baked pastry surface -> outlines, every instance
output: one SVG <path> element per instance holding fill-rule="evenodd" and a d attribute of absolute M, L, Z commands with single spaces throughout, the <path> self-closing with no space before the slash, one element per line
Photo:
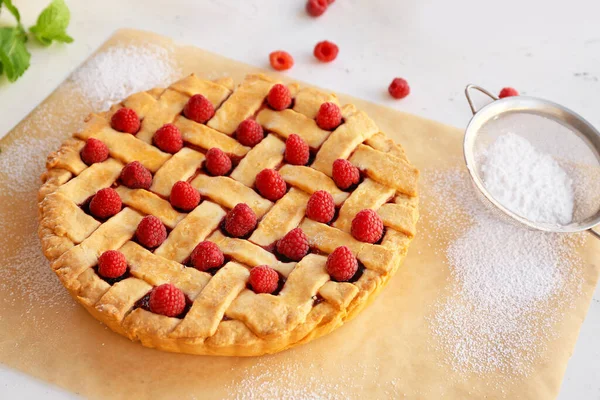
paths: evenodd
<path fill-rule="evenodd" d="M 291 107 L 280 112 L 267 107 L 265 99 L 276 80 L 263 75 L 249 75 L 236 89 L 231 79 L 208 81 L 191 75 L 164 89 L 156 89 L 132 95 L 107 112 L 89 116 L 84 129 L 65 141 L 59 150 L 49 155 L 39 194 L 39 233 L 44 253 L 62 283 L 80 304 L 114 331 L 151 348 L 194 354 L 251 356 L 277 352 L 327 334 L 358 313 L 388 281 L 403 261 L 415 232 L 418 217 L 417 170 L 410 164 L 401 146 L 385 136 L 367 114 L 348 104 L 341 107 L 343 122 L 333 131 L 320 129 L 314 119 L 323 102 L 338 103 L 336 95 L 288 84 L 293 100 Z M 153 288 L 169 282 L 181 290 L 190 304 L 183 315 L 169 317 L 151 312 L 143 303 Z M 223 218 L 238 203 L 247 203 L 258 217 L 258 225 L 247 238 L 230 237 L 222 228 Z M 352 219 L 363 209 L 375 209 L 385 227 L 382 239 L 374 244 L 359 241 L 351 235 Z M 326 271 L 327 256 L 340 246 L 347 246 L 359 261 L 359 270 L 351 280 L 337 283 Z M 225 264 L 215 271 L 200 271 L 189 264 L 190 255 L 198 243 L 207 240 L 215 243 L 226 256 Z M 117 191 L 124 205 L 120 212 L 104 221 L 93 217 L 88 210 L 89 200 L 101 189 L 111 187 Z M 168 237 L 157 249 L 147 249 L 135 241 L 136 228 L 145 215 L 154 215 L 167 227 Z M 303 230 L 311 247 L 309 253 L 296 263 L 275 252 L 275 243 L 297 226 Z M 336 218 L 329 224 L 317 222 L 304 216 L 308 200 L 317 189 L 331 193 L 336 206 Z M 287 184 L 287 193 L 275 202 L 262 197 L 254 186 L 256 175 L 265 168 L 276 168 Z M 278 271 L 282 286 L 276 294 L 255 293 L 248 284 L 249 269 L 264 264 Z M 202 201 L 191 213 L 173 208 L 169 201 L 170 190 L 177 181 L 188 181 L 201 193 Z M 107 250 L 119 250 L 127 258 L 127 274 L 120 280 L 103 279 L 98 273 L 98 257 Z M 137 160 L 154 175 L 149 189 L 131 189 L 120 183 L 119 177 L 125 165 Z M 154 133 L 167 122 L 180 129 L 185 146 L 175 154 L 164 153 L 153 144 Z M 340 190 L 332 178 L 332 165 L 336 159 L 347 159 L 362 172 L 360 183 L 347 190 Z M 198 94 L 205 96 L 214 105 L 215 115 L 203 125 L 186 118 L 181 112 L 191 96 Z M 294 132 L 311 147 L 311 159 L 306 166 L 290 165 L 284 160 L 285 140 Z M 204 167 L 206 151 L 216 146 L 232 157 L 234 165 L 228 176 L 209 176 Z M 121 106 L 135 110 L 142 123 L 136 135 L 112 130 L 111 117 Z M 253 118 L 264 128 L 265 139 L 251 148 L 236 141 L 236 127 L 247 118 Z M 108 160 L 87 166 L 81 159 L 81 151 L 89 137 L 103 141 L 111 152 Z"/>

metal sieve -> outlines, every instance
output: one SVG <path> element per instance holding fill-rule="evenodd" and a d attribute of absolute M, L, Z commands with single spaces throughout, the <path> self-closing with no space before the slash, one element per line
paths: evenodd
<path fill-rule="evenodd" d="M 586 205 L 592 204 L 591 211 L 582 215 L 568 224 L 564 225 L 532 221 L 512 211 L 496 200 L 486 188 L 479 165 L 483 148 L 490 144 L 491 136 L 486 132 L 495 130 L 488 127 L 498 125 L 498 121 L 513 119 L 515 115 L 526 115 L 527 120 L 536 123 L 536 118 L 540 118 L 539 122 L 546 124 L 547 120 L 553 121 L 571 132 L 574 137 L 569 140 L 577 141 L 578 146 L 582 143 L 587 146 L 592 162 L 580 167 L 596 173 L 600 171 L 600 132 L 578 114 L 558 104 L 546 100 L 525 96 L 516 96 L 499 99 L 488 91 L 478 86 L 469 84 L 464 91 L 473 115 L 466 128 L 463 146 L 465 162 L 474 185 L 481 200 L 491 209 L 504 220 L 523 225 L 531 229 L 549 232 L 578 232 L 587 230 L 595 236 L 600 239 L 600 234 L 592 229 L 600 223 L 600 191 L 586 194 L 592 201 L 585 201 Z M 474 89 L 490 97 L 494 101 L 477 110 L 470 95 Z M 561 132 L 556 135 L 554 146 L 564 153 L 569 153 L 569 147 L 558 142 L 569 136 Z M 542 137 L 543 145 L 548 145 L 549 139 Z M 569 161 L 573 165 L 579 165 L 579 159 Z M 585 184 L 583 189 L 590 191 L 591 185 Z M 573 190 L 577 190 L 574 180 Z M 599 182 L 596 178 L 591 182 Z"/>

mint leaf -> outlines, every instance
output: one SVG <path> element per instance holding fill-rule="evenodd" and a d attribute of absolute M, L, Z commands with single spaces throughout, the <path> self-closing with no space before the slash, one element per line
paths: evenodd
<path fill-rule="evenodd" d="M 39 15 L 36 25 L 32 26 L 30 30 L 39 42 L 46 46 L 50 45 L 54 41 L 70 43 L 74 40 L 65 32 L 70 22 L 70 12 L 64 0 L 53 0 L 51 4 Z"/>
<path fill-rule="evenodd" d="M 30 54 L 25 46 L 26 36 L 20 28 L 16 27 L 12 28 L 5 27 L 0 29 L 0 62 L 2 66 L 1 70 L 6 74 L 9 81 L 13 82 L 18 78 L 29 68 L 30 62 Z"/>
<path fill-rule="evenodd" d="M 3 3 L 9 11 L 15 18 L 21 27 L 20 14 L 17 8 L 12 4 L 12 0 L 0 0 L 0 7 Z"/>

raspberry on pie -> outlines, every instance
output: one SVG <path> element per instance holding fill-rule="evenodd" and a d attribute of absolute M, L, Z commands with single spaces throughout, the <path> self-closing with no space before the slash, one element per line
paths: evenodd
<path fill-rule="evenodd" d="M 278 287 L 279 276 L 275 270 L 270 267 L 266 265 L 261 265 L 251 269 L 249 279 L 249 284 L 252 289 L 255 293 L 272 293 L 276 291 Z"/>
<path fill-rule="evenodd" d="M 280 111 L 287 108 L 291 105 L 292 101 L 291 94 L 289 90 L 285 85 L 281 84 L 275 84 L 270 90 L 267 96 L 267 102 L 272 109 Z"/>
<path fill-rule="evenodd" d="M 175 125 L 171 124 L 165 124 L 155 132 L 153 139 L 155 145 L 160 149 L 165 152 L 173 154 L 179 151 L 183 146 L 183 139 L 180 131 Z"/>
<path fill-rule="evenodd" d="M 107 146 L 101 141 L 93 138 L 89 138 L 82 149 L 80 155 L 83 162 L 88 165 L 105 161 L 109 155 L 109 151 Z"/>
<path fill-rule="evenodd" d="M 167 351 L 214 355 L 253 356 L 278 352 L 331 332 L 358 313 L 393 276 L 413 239 L 418 215 L 418 171 L 409 163 L 401 146 L 389 139 L 366 113 L 351 105 L 339 105 L 335 95 L 313 88 L 301 88 L 295 84 L 281 85 L 276 79 L 260 74 L 250 75 L 236 87 L 231 79 L 207 81 L 191 75 L 165 88 L 132 95 L 108 112 L 92 114 L 82 129 L 49 156 L 39 195 L 40 234 L 42 249 L 63 286 L 97 318 L 113 330 L 145 345 Z M 285 56 L 275 55 L 276 68 L 291 66 Z M 290 93 L 276 93 L 286 87 Z"/>
<path fill-rule="evenodd" d="M 126 133 L 136 134 L 140 128 L 141 123 L 137 114 L 133 109 L 123 107 L 117 110 L 113 115 L 111 119 L 111 127 L 115 130 Z"/>
<path fill-rule="evenodd" d="M 296 165 L 307 165 L 310 155 L 309 146 L 299 135 L 295 134 L 291 134 L 286 141 L 286 146 L 284 155 L 285 161 L 291 164 Z"/>
<path fill-rule="evenodd" d="M 326 102 L 321 105 L 316 116 L 316 120 L 317 124 L 321 129 L 328 130 L 333 130 L 341 124 L 342 120 L 342 116 L 340 108 L 334 103 L 330 102 Z"/>
<path fill-rule="evenodd" d="M 134 189 L 149 189 L 152 183 L 152 175 L 150 171 L 146 168 L 138 161 L 133 161 L 125 166 L 121 172 L 120 177 L 122 184 L 129 188 Z"/>
<path fill-rule="evenodd" d="M 150 295 L 149 304 L 150 310 L 154 313 L 170 317 L 176 317 L 184 311 L 185 307 L 185 296 L 183 292 L 173 284 L 165 283 L 153 289 Z"/>
<path fill-rule="evenodd" d="M 189 183 L 185 181 L 178 181 L 173 185 L 170 196 L 170 202 L 173 207 L 180 210 L 189 212 L 194 209 L 199 203 L 201 199 L 201 196 L 197 189 L 195 188 Z"/>
<path fill-rule="evenodd" d="M 240 123 L 236 131 L 236 138 L 242 145 L 252 147 L 256 146 L 264 137 L 263 127 L 254 120 L 250 119 L 246 119 Z"/>

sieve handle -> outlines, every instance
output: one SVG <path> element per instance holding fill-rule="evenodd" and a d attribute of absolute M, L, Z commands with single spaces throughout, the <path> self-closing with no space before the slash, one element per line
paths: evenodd
<path fill-rule="evenodd" d="M 598 232 L 593 229 L 595 228 L 591 228 L 587 231 L 590 233 L 598 239 L 600 239 L 600 233 L 598 233 Z"/>
<path fill-rule="evenodd" d="M 472 100 L 470 92 L 472 90 L 476 90 L 490 97 L 490 98 L 495 101 L 499 99 L 497 97 L 485 89 L 479 86 L 471 84 L 470 84 L 466 86 L 465 91 L 465 95 L 468 101 L 468 103 L 474 115 L 478 112 L 475 107 Z"/>

